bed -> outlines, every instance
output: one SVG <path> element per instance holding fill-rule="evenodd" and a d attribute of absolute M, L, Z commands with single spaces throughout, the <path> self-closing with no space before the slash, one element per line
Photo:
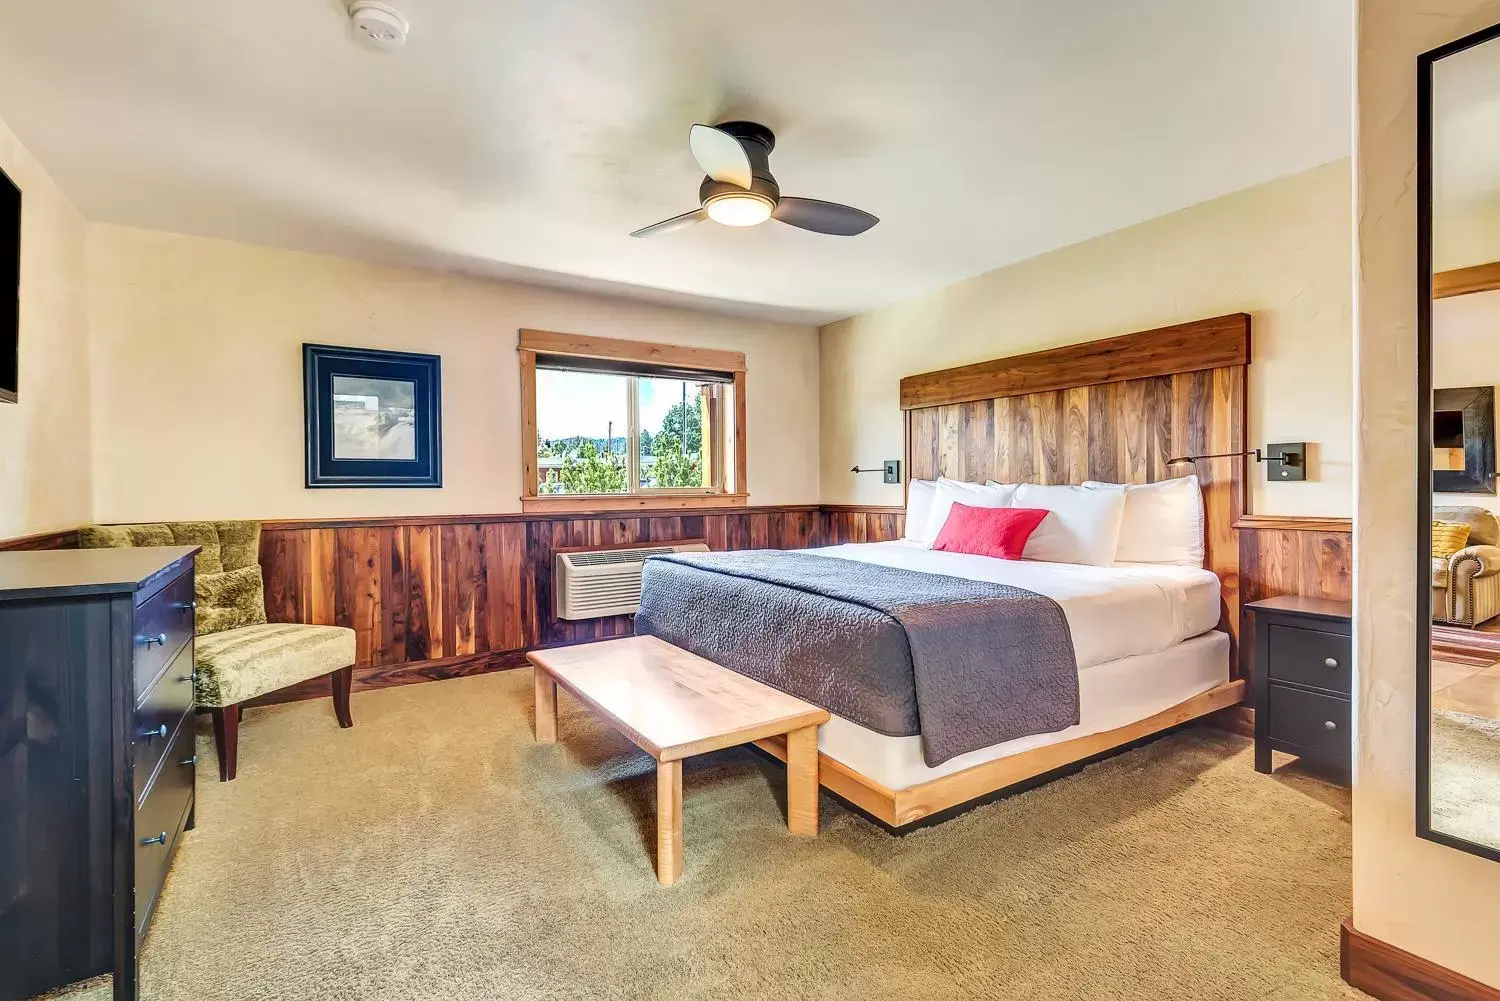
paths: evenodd
<path fill-rule="evenodd" d="M 1245 459 L 1227 456 L 1199 462 L 1193 494 L 1201 489 L 1200 564 L 1123 565 L 1104 559 L 1005 559 L 929 549 L 930 539 L 849 544 L 801 552 L 671 557 L 645 572 L 638 629 L 828 708 L 834 716 L 819 733 L 821 784 L 887 824 L 898 828 L 1034 780 L 1242 701 L 1246 690 L 1237 657 L 1238 557 L 1233 525 L 1244 510 Z M 1238 314 L 903 379 L 908 473 L 918 481 L 958 480 L 1041 492 L 1086 490 L 1086 481 L 1163 486 L 1171 457 L 1243 451 L 1250 318 Z M 759 745 L 784 757 L 778 740 Z M 904 670 L 891 650 L 907 652 Z"/>

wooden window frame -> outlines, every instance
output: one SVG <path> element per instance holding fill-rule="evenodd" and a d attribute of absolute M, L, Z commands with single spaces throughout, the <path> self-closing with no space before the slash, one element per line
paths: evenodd
<path fill-rule="evenodd" d="M 520 366 L 522 492 L 520 498 L 523 512 L 585 513 L 610 510 L 663 510 L 744 506 L 748 504 L 746 428 L 746 369 L 744 353 L 521 328 L 518 344 Z M 733 476 L 722 481 L 731 486 L 714 490 L 654 488 L 648 493 L 538 495 L 537 358 L 539 354 L 601 359 L 730 373 L 733 377 Z M 710 446 L 716 470 L 725 460 L 720 454 L 720 434 L 715 434 Z M 627 446 L 632 455 L 636 445 L 632 439 Z"/>

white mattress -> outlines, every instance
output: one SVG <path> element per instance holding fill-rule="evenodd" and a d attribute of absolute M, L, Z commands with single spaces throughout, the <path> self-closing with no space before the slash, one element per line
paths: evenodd
<path fill-rule="evenodd" d="M 933 768 L 923 761 L 919 736 L 885 736 L 836 715 L 819 729 L 819 750 L 892 790 L 900 790 L 984 763 L 1052 744 L 1121 727 L 1147 718 L 1229 680 L 1229 636 L 1215 630 L 1174 645 L 1169 649 L 1117 659 L 1080 669 L 1080 724 L 1057 732 L 1024 737 L 959 755 Z"/>
<path fill-rule="evenodd" d="M 997 558 L 931 550 L 907 539 L 887 542 L 849 544 L 812 550 L 823 555 L 912 570 L 1016 586 L 1048 596 L 1060 604 L 1071 631 L 1075 654 L 1080 670 L 1126 657 L 1162 651 L 1216 627 L 1220 619 L 1220 582 L 1212 572 L 1194 567 L 1147 565 L 1100 567 Z"/>

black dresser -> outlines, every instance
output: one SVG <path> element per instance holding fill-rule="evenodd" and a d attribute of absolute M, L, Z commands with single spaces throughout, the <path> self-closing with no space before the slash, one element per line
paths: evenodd
<path fill-rule="evenodd" d="M 193 706 L 194 546 L 0 553 L 0 1001 L 8 1001 L 114 971 L 114 998 L 134 1000 L 138 995 L 137 952 L 182 832 L 194 825 L 195 786 Z"/>
<path fill-rule="evenodd" d="M 1272 769 L 1272 750 L 1287 752 L 1318 764 L 1347 783 L 1351 773 L 1353 664 L 1350 602 L 1290 596 L 1263 600 L 1245 605 L 1253 621 L 1254 650 L 1255 768 L 1268 774 Z"/>

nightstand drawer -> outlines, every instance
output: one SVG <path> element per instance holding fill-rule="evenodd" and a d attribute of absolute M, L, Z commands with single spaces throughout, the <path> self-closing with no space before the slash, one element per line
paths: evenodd
<path fill-rule="evenodd" d="M 1284 681 L 1346 695 L 1352 691 L 1352 640 L 1349 634 L 1301 627 L 1272 623 L 1268 627 L 1268 672 L 1271 679 Z"/>
<path fill-rule="evenodd" d="M 1272 683 L 1269 687 L 1269 736 L 1275 741 L 1292 743 L 1338 762 L 1347 762 L 1351 755 L 1351 702 L 1346 699 Z"/>

